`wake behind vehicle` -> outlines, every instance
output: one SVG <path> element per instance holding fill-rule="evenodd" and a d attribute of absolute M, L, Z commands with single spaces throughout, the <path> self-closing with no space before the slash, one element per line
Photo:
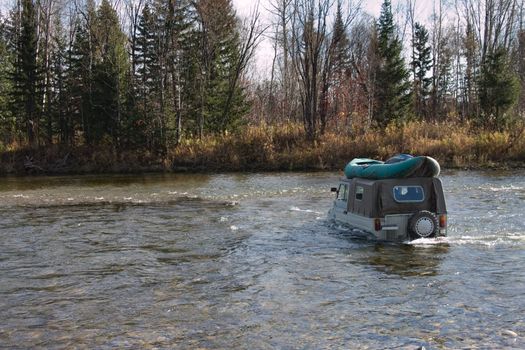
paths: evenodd
<path fill-rule="evenodd" d="M 430 157 L 414 157 L 407 155 L 398 155 L 385 162 L 364 158 L 355 159 L 346 166 L 345 171 L 346 178 L 341 179 L 338 187 L 332 189 L 336 194 L 333 206 L 329 212 L 329 217 L 337 222 L 352 226 L 372 235 L 378 240 L 401 241 L 435 237 L 446 236 L 447 228 L 447 216 L 446 205 L 441 181 L 438 177 L 440 170 L 439 163 Z"/>

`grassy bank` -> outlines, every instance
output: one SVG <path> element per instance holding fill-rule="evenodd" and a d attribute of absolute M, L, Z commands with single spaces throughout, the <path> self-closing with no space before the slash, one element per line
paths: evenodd
<path fill-rule="evenodd" d="M 159 171 L 279 171 L 302 170 L 340 170 L 353 157 L 367 157 L 384 159 L 401 152 L 435 157 L 443 167 L 453 168 L 512 167 L 525 165 L 525 135 L 517 130 L 495 132 L 473 128 L 468 125 L 437 124 L 413 122 L 400 127 L 393 125 L 382 131 L 371 131 L 366 134 L 355 137 L 328 132 L 314 143 L 307 141 L 301 125 L 289 124 L 285 125 L 248 127 L 241 132 L 224 136 L 208 136 L 201 140 L 185 140 L 179 146 L 169 150 L 167 156 L 161 157 L 143 150 L 128 150 L 117 152 L 111 147 L 89 147 L 81 146 L 71 149 L 66 149 L 55 146 L 34 150 L 21 148 L 3 152 L 0 156 L 0 174 L 61 174 L 84 173 L 125 173 Z"/>
<path fill-rule="evenodd" d="M 433 124 L 429 123 L 413 122 L 401 127 L 391 126 L 383 131 L 370 132 L 364 135 L 352 137 L 329 132 L 321 137 L 314 145 L 307 141 L 300 125 L 291 125 L 264 127 L 251 127 L 240 135 L 232 135 L 219 138 L 211 137 L 199 142 L 189 142 L 178 147 L 170 152 L 170 160 L 175 168 L 211 170 L 340 170 L 351 159 L 357 157 L 366 157 L 385 159 L 397 153 L 408 153 L 418 155 L 428 155 L 437 159 L 443 167 L 454 168 L 470 168 L 522 166 L 525 162 L 525 136 L 518 131 L 494 132 L 472 128 L 468 125 Z"/>

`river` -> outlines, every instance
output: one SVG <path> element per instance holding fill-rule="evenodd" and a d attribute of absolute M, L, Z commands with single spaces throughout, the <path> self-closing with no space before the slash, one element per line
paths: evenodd
<path fill-rule="evenodd" d="M 349 230 L 327 221 L 326 215 L 333 199 L 329 188 L 336 185 L 338 173 L 308 173 L 45 177 L 0 179 L 0 348 L 75 348 L 302 349 L 377 349 L 405 348 L 447 349 L 470 348 L 499 349 L 525 348 L 525 176 L 523 171 L 501 172 L 446 171 L 442 176 L 449 214 L 449 237 L 437 241 L 429 239 L 410 244 L 389 244 L 359 239 Z"/>

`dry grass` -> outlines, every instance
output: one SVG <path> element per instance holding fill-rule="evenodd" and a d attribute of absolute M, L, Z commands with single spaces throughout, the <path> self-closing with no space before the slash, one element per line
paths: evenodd
<path fill-rule="evenodd" d="M 36 149 L 22 148 L 0 153 L 0 174 L 74 174 L 97 173 L 125 173 L 155 171 L 162 171 L 167 169 L 155 155 L 143 151 L 129 150 L 122 152 L 117 152 L 111 147 L 100 146 L 96 147 L 80 146 L 72 149 L 54 146 Z"/>
<path fill-rule="evenodd" d="M 171 151 L 169 155 L 175 169 L 224 170 L 238 171 L 247 170 L 300 170 L 341 169 L 351 159 L 357 157 L 367 157 L 385 159 L 397 153 L 408 153 L 418 155 L 428 155 L 434 157 L 445 167 L 503 167 L 525 161 L 525 141 L 523 137 L 513 137 L 510 132 L 494 132 L 472 128 L 470 125 L 454 125 L 442 123 L 411 122 L 402 126 L 390 126 L 383 130 L 372 131 L 355 137 L 327 132 L 314 143 L 307 141 L 301 125 L 291 124 L 276 126 L 265 126 L 249 127 L 239 134 L 210 137 L 200 141 L 190 141 Z"/>
<path fill-rule="evenodd" d="M 0 173 L 25 174 L 29 172 L 44 173 L 80 173 L 170 171 L 277 171 L 300 170 L 341 170 L 350 159 L 357 157 L 385 159 L 397 153 L 434 156 L 444 167 L 470 168 L 523 166 L 525 162 L 525 134 L 513 131 L 494 132 L 474 128 L 467 124 L 456 124 L 413 122 L 401 126 L 390 126 L 383 130 L 372 130 L 363 135 L 351 136 L 328 132 L 313 143 L 306 139 L 302 125 L 296 124 L 250 126 L 235 134 L 206 136 L 203 140 L 186 140 L 180 145 L 169 150 L 167 156 L 161 157 L 143 150 L 128 150 L 117 153 L 111 146 L 87 147 L 78 147 L 66 150 L 55 146 L 37 150 L 17 148 L 0 153 Z M 28 160 L 34 166 L 28 168 Z"/>

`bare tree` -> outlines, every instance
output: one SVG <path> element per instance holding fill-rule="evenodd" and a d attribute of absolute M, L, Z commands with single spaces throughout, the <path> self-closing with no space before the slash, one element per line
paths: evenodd
<path fill-rule="evenodd" d="M 137 46 L 137 39 L 139 23 L 140 16 L 144 4 L 144 0 L 125 0 L 124 4 L 127 17 L 128 17 L 128 30 L 129 46 L 131 62 L 131 68 L 132 72 L 131 76 L 133 77 L 137 70 L 135 59 L 137 56 L 136 52 Z"/>
<path fill-rule="evenodd" d="M 41 48 L 40 50 L 42 71 L 43 71 L 43 84 L 44 90 L 42 94 L 42 99 L 41 103 L 46 122 L 46 139 L 48 144 L 52 144 L 53 128 L 52 122 L 53 123 L 51 107 L 52 93 L 52 74 L 50 64 L 50 59 L 53 52 L 52 43 L 51 39 L 55 28 L 52 27 L 53 17 L 59 15 L 59 11 L 55 7 L 55 0 L 41 0 L 36 3 L 39 7 L 39 17 L 40 19 L 38 35 Z"/>
<path fill-rule="evenodd" d="M 319 98 L 322 79 L 322 71 L 326 57 L 325 51 L 329 48 L 328 22 L 330 10 L 333 4 L 332 0 L 296 0 L 294 4 L 294 14 L 292 24 L 291 56 L 294 67 L 299 77 L 303 121 L 307 137 L 311 140 L 315 140 L 319 132 Z"/>
<path fill-rule="evenodd" d="M 499 47 L 509 50 L 513 37 L 515 37 L 517 26 L 517 19 L 519 8 L 517 0 L 463 0 L 463 7 L 466 20 L 472 26 L 475 37 L 480 46 L 479 57 L 481 62 L 484 62 L 486 56 Z"/>
<path fill-rule="evenodd" d="M 373 20 L 372 18 L 364 17 L 351 29 L 350 42 L 350 54 L 352 69 L 351 73 L 352 77 L 353 91 L 353 104 L 350 109 L 356 111 L 355 115 L 363 118 L 357 124 L 361 126 L 359 132 L 366 132 L 371 126 L 373 115 L 375 97 L 375 67 L 378 65 L 376 51 L 377 39 L 375 35 Z M 355 124 L 351 127 L 355 130 Z M 364 110 L 361 110 L 362 106 L 364 106 Z"/>
<path fill-rule="evenodd" d="M 294 15 L 294 0 L 274 0 L 270 5 L 269 11 L 275 19 L 273 26 L 275 28 L 273 36 L 274 46 L 274 61 L 278 62 L 278 67 L 280 75 L 280 88 L 282 97 L 278 98 L 279 102 L 278 109 L 282 120 L 292 118 L 296 115 L 295 110 L 295 102 L 297 100 L 296 91 L 296 75 L 291 64 L 290 51 L 291 31 L 292 19 Z M 275 63 L 272 67 L 271 87 L 272 93 L 275 77 Z"/>

